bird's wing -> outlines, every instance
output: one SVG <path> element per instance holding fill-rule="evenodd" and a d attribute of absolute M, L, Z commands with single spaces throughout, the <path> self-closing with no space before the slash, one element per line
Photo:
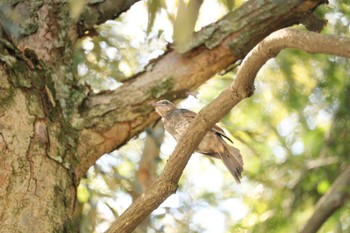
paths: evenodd
<path fill-rule="evenodd" d="M 217 135 L 225 138 L 231 142 L 232 144 L 233 142 L 225 133 L 218 125 L 214 125 L 211 130 L 215 132 Z"/>
<path fill-rule="evenodd" d="M 190 118 L 194 119 L 192 118 L 195 118 L 196 114 L 195 112 L 185 109 L 177 109 L 179 110 L 182 117 Z"/>
<path fill-rule="evenodd" d="M 222 128 L 221 128 L 216 124 L 211 128 L 211 132 L 212 131 L 217 134 L 217 135 L 225 138 L 231 142 L 232 144 L 233 142 L 225 133 Z M 191 118 L 195 118 L 196 114 L 196 113 L 186 109 L 178 109 L 181 111 L 181 115 L 184 117 Z"/>
<path fill-rule="evenodd" d="M 220 152 L 218 152 L 219 156 L 222 160 L 224 164 L 233 176 L 237 183 L 239 184 L 242 176 L 243 168 L 243 160 L 239 150 L 236 148 L 228 145 L 224 142 L 222 142 L 224 146 L 224 151 Z"/>

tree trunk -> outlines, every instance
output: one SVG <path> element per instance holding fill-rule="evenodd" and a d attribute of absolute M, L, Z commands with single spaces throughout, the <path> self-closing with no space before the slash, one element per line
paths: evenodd
<path fill-rule="evenodd" d="M 195 88 L 239 59 L 243 58 L 256 43 L 275 30 L 303 21 L 305 15 L 310 16 L 310 12 L 324 1 L 288 1 L 289 4 L 266 1 L 252 1 L 245 4 L 237 11 L 229 13 L 227 17 L 197 33 L 183 55 L 170 49 L 144 72 L 138 75 L 113 92 L 94 95 L 84 86 L 79 86 L 72 59 L 73 55 L 73 45 L 79 36 L 79 26 L 84 25 L 83 30 L 89 29 L 94 24 L 103 22 L 102 17 L 89 17 L 89 13 L 98 8 L 98 13 L 110 18 L 127 9 L 134 1 L 118 1 L 127 3 L 115 8 L 109 6 L 112 1 L 108 0 L 86 5 L 79 20 L 71 18 L 68 1 L 15 1 L 5 0 L 0 5 L 0 49 L 0 220 L 1 232 L 74 232 L 72 221 L 77 186 L 80 179 L 94 162 L 105 153 L 121 146 L 155 120 L 157 116 L 148 104 L 156 99 L 166 97 L 172 100 L 185 97 L 187 91 Z M 3 9 L 11 9 L 18 17 L 16 21 L 4 18 Z"/>
<path fill-rule="evenodd" d="M 64 157 L 75 150 L 70 150 L 69 140 L 72 134 L 65 132 L 71 130 L 63 124 L 64 121 L 58 110 L 59 106 L 53 107 L 51 100 L 50 85 L 40 78 L 46 79 L 44 72 L 36 67 L 32 70 L 28 68 L 26 63 L 19 61 L 14 61 L 14 69 L 23 71 L 19 74 L 14 70 L 6 70 L 4 65 L 0 64 L 0 167 L 0 218 L 1 232 L 72 232 L 70 221 L 75 202 L 76 190 L 71 170 L 64 161 Z"/>

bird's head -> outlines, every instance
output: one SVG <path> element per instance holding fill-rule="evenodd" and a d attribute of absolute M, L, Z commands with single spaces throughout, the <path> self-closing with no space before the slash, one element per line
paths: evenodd
<path fill-rule="evenodd" d="M 176 109 L 176 106 L 171 102 L 167 100 L 160 100 L 160 101 L 153 103 L 152 104 L 152 105 L 160 116 L 162 117 L 166 115 L 169 112 Z"/>

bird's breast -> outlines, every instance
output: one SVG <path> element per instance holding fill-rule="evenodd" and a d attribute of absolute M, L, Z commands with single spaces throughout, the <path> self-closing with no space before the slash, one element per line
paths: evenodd
<path fill-rule="evenodd" d="M 165 126 L 166 131 L 168 131 L 175 139 L 177 141 L 179 140 L 189 125 L 190 123 L 190 121 L 185 120 L 187 119 L 183 119 L 176 117 L 171 117 L 167 118 L 163 118 L 164 128 Z"/>

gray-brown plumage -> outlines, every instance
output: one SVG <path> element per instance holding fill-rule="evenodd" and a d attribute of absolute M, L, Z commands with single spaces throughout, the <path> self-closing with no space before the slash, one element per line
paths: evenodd
<path fill-rule="evenodd" d="M 235 179 L 237 183 L 240 183 L 241 175 L 243 168 L 243 161 L 239 150 L 227 144 L 222 138 L 225 138 L 232 142 L 225 134 L 223 130 L 219 126 L 215 125 L 208 132 L 199 145 L 196 151 L 213 157 L 222 159 L 225 165 Z M 196 115 L 196 113 L 186 109 L 178 109 L 174 104 L 167 100 L 162 100 L 152 104 L 157 112 L 162 118 L 163 123 L 166 130 L 178 141 L 189 125 L 193 120 Z"/>

